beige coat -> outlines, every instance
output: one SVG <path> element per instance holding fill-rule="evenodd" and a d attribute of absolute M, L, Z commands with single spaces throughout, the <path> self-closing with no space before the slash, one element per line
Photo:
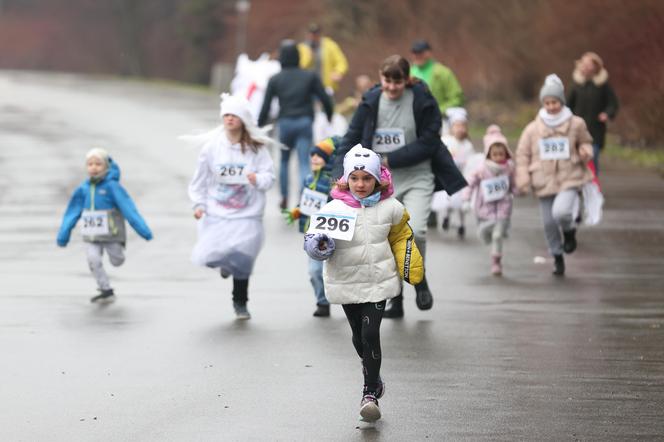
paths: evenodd
<path fill-rule="evenodd" d="M 592 139 L 583 119 L 577 116 L 572 116 L 568 121 L 554 128 L 549 127 L 538 117 L 525 128 L 520 138 L 516 152 L 516 176 L 515 181 L 518 191 L 525 193 L 532 188 L 536 196 L 541 197 L 555 195 L 566 189 L 579 187 L 593 179 L 592 172 L 587 168 L 586 163 L 592 156 Z M 569 138 L 570 158 L 563 160 L 540 160 L 539 139 L 551 137 L 565 137 Z"/>

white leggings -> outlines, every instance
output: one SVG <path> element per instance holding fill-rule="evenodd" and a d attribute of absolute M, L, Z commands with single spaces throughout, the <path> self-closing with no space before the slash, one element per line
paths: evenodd
<path fill-rule="evenodd" d="M 124 249 L 121 243 L 115 242 L 106 242 L 102 243 L 88 243 L 87 252 L 87 258 L 89 267 L 97 282 L 99 289 L 103 290 L 107 290 L 111 289 L 108 276 L 104 268 L 102 259 L 104 249 L 108 253 L 109 259 L 112 265 L 116 267 L 122 265 L 125 259 L 124 254 Z"/>

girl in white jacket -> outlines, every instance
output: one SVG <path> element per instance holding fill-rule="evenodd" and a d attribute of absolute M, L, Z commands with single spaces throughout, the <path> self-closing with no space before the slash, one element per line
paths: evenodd
<path fill-rule="evenodd" d="M 198 221 L 198 240 L 192 252 L 192 260 L 195 264 L 219 269 L 223 278 L 233 275 L 233 306 L 238 319 L 249 319 L 250 315 L 247 309 L 248 293 L 248 282 L 255 260 L 264 240 L 264 231 L 262 221 L 267 190 L 272 186 L 275 179 L 272 160 L 265 145 L 271 141 L 254 123 L 249 108 L 249 103 L 243 98 L 222 94 L 221 111 L 222 125 L 204 135 L 185 138 L 202 144 L 197 166 L 189 187 L 189 196 L 193 203 L 194 216 Z"/>
<path fill-rule="evenodd" d="M 407 222 L 410 217 L 402 204 L 392 197 L 393 189 L 389 171 L 380 165 L 380 157 L 373 151 L 357 145 L 344 156 L 344 174 L 331 193 L 333 200 L 322 207 L 318 214 L 313 215 L 308 233 L 305 237 L 305 249 L 312 259 L 326 260 L 323 273 L 326 295 L 330 303 L 341 304 L 348 319 L 352 332 L 352 342 L 362 361 L 364 372 L 364 386 L 360 412 L 361 417 L 368 422 L 381 418 L 377 400 L 383 395 L 384 385 L 380 377 L 381 355 L 379 329 L 385 307 L 386 300 L 397 296 L 401 290 L 400 278 L 412 284 L 421 282 L 424 274 L 421 256 L 415 244 L 412 230 Z"/>

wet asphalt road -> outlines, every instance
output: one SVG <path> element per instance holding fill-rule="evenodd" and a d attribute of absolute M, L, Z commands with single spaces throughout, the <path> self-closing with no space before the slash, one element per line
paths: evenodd
<path fill-rule="evenodd" d="M 267 240 L 250 284 L 251 322 L 234 322 L 230 299 L 231 282 L 188 262 L 196 231 L 185 190 L 198 152 L 176 141 L 176 135 L 214 126 L 218 109 L 216 95 L 172 86 L 58 75 L 0 72 L 0 441 L 19 441 L 368 440 L 664 440 L 664 180 L 651 173 L 605 162 L 604 189 L 608 199 L 603 225 L 580 231 L 578 251 L 567 260 L 568 276 L 558 281 L 550 275 L 551 263 L 534 264 L 534 256 L 547 256 L 536 203 L 531 197 L 517 200 L 503 279 L 488 276 L 488 250 L 472 235 L 460 242 L 453 233 L 429 232 L 428 273 L 436 302 L 431 312 L 418 312 L 409 289 L 404 321 L 383 321 L 383 375 L 389 387 L 381 405 L 385 418 L 375 426 L 357 423 L 362 373 L 342 311 L 336 306 L 330 319 L 313 319 L 314 300 L 306 274 L 306 260 L 297 231 L 281 222 L 276 188 L 270 191 L 265 219 Z M 106 145 L 122 169 L 124 184 L 155 233 L 155 240 L 149 243 L 130 233 L 125 266 L 108 270 L 119 301 L 102 308 L 87 302 L 95 290 L 77 233 L 67 249 L 56 248 L 55 235 L 69 195 L 83 177 L 83 155 L 92 145 Z"/>

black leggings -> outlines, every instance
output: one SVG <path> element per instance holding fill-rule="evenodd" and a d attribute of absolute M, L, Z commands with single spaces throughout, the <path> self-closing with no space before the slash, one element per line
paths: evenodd
<path fill-rule="evenodd" d="M 342 305 L 352 330 L 352 342 L 358 354 L 362 360 L 364 377 L 364 389 L 365 393 L 376 393 L 379 377 L 381 362 L 380 331 L 380 326 L 384 311 L 386 302 L 382 301 L 377 303 L 347 304 Z"/>

